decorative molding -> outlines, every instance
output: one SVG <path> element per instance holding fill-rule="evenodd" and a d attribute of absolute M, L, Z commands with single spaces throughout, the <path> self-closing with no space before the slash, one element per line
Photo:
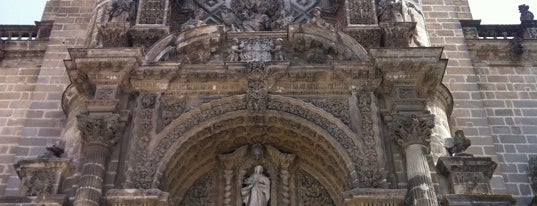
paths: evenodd
<path fill-rule="evenodd" d="M 169 193 L 161 191 L 157 189 L 142 190 L 132 189 L 110 189 L 107 193 L 104 199 L 109 206 L 137 206 L 141 205 L 162 206 L 169 206 L 173 205 L 170 200 Z"/>

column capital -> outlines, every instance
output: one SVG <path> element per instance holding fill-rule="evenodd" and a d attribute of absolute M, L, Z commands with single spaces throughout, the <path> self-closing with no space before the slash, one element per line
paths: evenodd
<path fill-rule="evenodd" d="M 78 126 L 81 132 L 81 136 L 84 142 L 89 146 L 101 146 L 107 149 L 109 149 L 118 142 L 119 137 L 120 125 L 120 118 L 119 114 L 107 114 L 102 116 L 81 114 L 77 116 L 78 122 Z"/>
<path fill-rule="evenodd" d="M 427 114 L 412 113 L 408 114 L 393 114 L 393 121 L 389 125 L 395 139 L 399 145 L 403 148 L 416 144 L 422 145 L 428 148 L 430 141 L 431 129 L 435 126 L 434 121 L 434 115 L 426 113 Z"/>

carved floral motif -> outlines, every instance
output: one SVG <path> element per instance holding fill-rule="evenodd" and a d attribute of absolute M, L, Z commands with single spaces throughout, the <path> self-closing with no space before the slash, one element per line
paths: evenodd
<path fill-rule="evenodd" d="M 160 103 L 159 112 L 160 117 L 160 121 L 158 123 L 158 129 L 159 131 L 163 129 L 164 127 L 168 125 L 182 114 L 187 111 L 186 104 L 186 99 L 182 96 L 176 96 L 173 94 L 162 94 L 159 101 Z"/>
<path fill-rule="evenodd" d="M 164 22 L 165 17 L 166 13 L 166 1 L 162 0 L 142 0 L 140 7 L 141 7 L 140 16 L 138 20 L 139 24 L 163 24 Z"/>
<path fill-rule="evenodd" d="M 404 148 L 405 147 L 414 144 L 418 144 L 425 145 L 427 148 L 429 145 L 431 130 L 434 126 L 434 114 L 413 114 L 396 114 L 393 121 L 390 126 L 398 144 Z"/>
<path fill-rule="evenodd" d="M 87 145 L 99 145 L 109 149 L 112 146 L 116 144 L 119 138 L 119 134 L 118 133 L 120 128 L 119 121 L 119 114 L 113 114 L 102 116 L 98 116 L 86 115 L 82 114 L 77 116 L 78 120 L 78 126 L 81 132 L 81 136 Z"/>
<path fill-rule="evenodd" d="M 347 99 L 325 99 L 327 98 L 319 99 L 308 99 L 304 98 L 303 100 L 316 106 L 317 107 L 321 108 L 330 113 L 339 119 L 345 124 L 348 126 L 350 126 L 350 124 L 349 103 Z"/>
<path fill-rule="evenodd" d="M 248 77 L 247 101 L 248 108 L 255 111 L 259 111 L 266 108 L 268 93 L 267 89 L 265 87 L 265 80 L 267 76 L 266 74 L 267 72 L 265 66 L 263 62 L 259 62 L 250 62 L 249 67 L 250 71 Z"/>
<path fill-rule="evenodd" d="M 302 170 L 297 172 L 296 177 L 297 192 L 298 196 L 299 205 L 318 206 L 331 206 L 335 205 L 333 201 L 325 188 L 316 180 L 310 175 L 306 172 Z"/>
<path fill-rule="evenodd" d="M 197 180 L 195 182 L 188 190 L 185 195 L 183 199 L 179 205 L 182 206 L 216 206 L 217 192 L 217 173 L 213 170 L 208 173 Z"/>

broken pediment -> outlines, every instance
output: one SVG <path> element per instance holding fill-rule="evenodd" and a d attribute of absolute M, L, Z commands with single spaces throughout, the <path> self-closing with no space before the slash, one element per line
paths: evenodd
<path fill-rule="evenodd" d="M 177 62 L 183 64 L 221 64 L 225 62 L 278 61 L 287 61 L 291 63 L 308 64 L 323 64 L 333 61 L 357 61 L 362 62 L 367 59 L 367 52 L 355 39 L 342 32 L 329 30 L 310 23 L 287 26 L 287 31 L 275 32 L 264 31 L 252 32 L 240 32 L 226 31 L 225 26 L 219 25 L 205 25 L 187 30 L 178 34 L 171 34 L 163 38 L 152 46 L 146 54 L 144 60 L 150 63 L 165 61 L 170 62 Z"/>

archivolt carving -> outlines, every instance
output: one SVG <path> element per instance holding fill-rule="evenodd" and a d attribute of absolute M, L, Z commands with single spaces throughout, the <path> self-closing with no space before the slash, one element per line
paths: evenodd
<path fill-rule="evenodd" d="M 239 95 L 214 101 L 200 106 L 187 113 L 183 114 L 161 132 L 156 139 L 145 145 L 147 156 L 141 155 L 137 157 L 134 175 L 131 177 L 134 187 L 145 188 L 157 187 L 160 183 L 159 178 L 169 161 L 175 156 L 175 152 L 179 150 L 179 146 L 184 144 L 188 141 L 194 139 L 199 142 L 194 147 L 216 144 L 220 146 L 228 143 L 215 141 L 214 136 L 218 135 L 218 131 L 229 132 L 221 122 L 229 122 L 220 120 L 229 117 L 228 113 L 238 112 L 239 116 L 237 120 L 243 123 L 247 121 L 252 124 L 259 125 L 257 129 L 253 125 L 248 127 L 255 131 L 262 131 L 266 134 L 270 134 L 269 128 L 261 126 L 271 122 L 279 121 L 288 128 L 298 128 L 305 127 L 296 122 L 303 122 L 307 125 L 311 125 L 306 133 L 310 137 L 328 141 L 328 145 L 338 148 L 334 151 L 346 151 L 345 154 L 337 153 L 336 158 L 342 158 L 345 163 L 340 166 L 345 166 L 353 188 L 358 185 L 358 174 L 369 173 L 359 168 L 357 164 L 363 165 L 364 158 L 368 158 L 377 155 L 363 151 L 364 143 L 357 138 L 353 132 L 335 117 L 309 104 L 290 98 L 278 96 L 270 96 L 267 107 L 269 111 L 278 111 L 276 116 L 289 116 L 280 120 L 275 117 L 252 116 L 247 120 L 243 117 L 252 115 L 251 111 L 247 111 L 246 99 L 244 95 Z M 248 139 L 235 138 L 230 145 L 247 143 Z M 290 141 L 288 147 L 299 146 Z M 361 181 L 361 185 L 370 187 L 367 182 Z M 204 148 L 189 148 L 200 152 Z M 325 171 L 335 171 L 336 167 L 331 169 L 321 169 Z M 299 134 L 292 134 L 292 130 L 288 130 L 290 136 Z M 291 120 L 298 117 L 304 120 Z M 337 173 L 328 173 L 327 177 Z M 310 150 L 312 158 L 316 157 Z M 247 128 L 236 128 L 243 131 Z M 314 140 L 312 146 L 317 145 Z M 320 161 L 326 158 L 319 157 Z M 204 164 L 201 160 L 200 164 Z"/>

